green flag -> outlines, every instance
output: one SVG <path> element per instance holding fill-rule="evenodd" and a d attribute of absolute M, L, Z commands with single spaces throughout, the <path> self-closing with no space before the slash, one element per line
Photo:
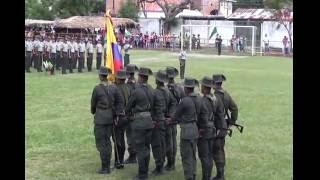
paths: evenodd
<path fill-rule="evenodd" d="M 216 32 L 217 34 L 217 28 L 215 26 L 214 28 L 210 35 L 209 39 L 211 39 Z"/>

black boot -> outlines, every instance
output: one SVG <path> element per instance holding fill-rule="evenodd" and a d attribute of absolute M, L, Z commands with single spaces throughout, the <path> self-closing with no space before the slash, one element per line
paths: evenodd
<path fill-rule="evenodd" d="M 152 171 L 152 173 L 154 176 L 158 176 L 163 174 L 163 167 L 162 166 L 158 166 L 157 164 L 156 168 Z"/>
<path fill-rule="evenodd" d="M 212 180 L 224 180 L 224 167 L 219 167 L 218 165 L 217 170 L 217 175 L 214 177 L 210 179 Z"/>
<path fill-rule="evenodd" d="M 124 164 L 133 164 L 137 163 L 136 157 L 137 156 L 132 154 L 130 155 L 129 155 L 128 159 L 125 160 Z"/>
<path fill-rule="evenodd" d="M 165 168 L 165 170 L 170 171 L 174 170 L 175 168 L 171 159 L 169 157 L 166 165 Z"/>
<path fill-rule="evenodd" d="M 100 170 L 99 169 L 97 173 L 102 174 L 110 174 L 110 167 L 108 167 L 106 163 L 102 163 L 102 166 Z"/>

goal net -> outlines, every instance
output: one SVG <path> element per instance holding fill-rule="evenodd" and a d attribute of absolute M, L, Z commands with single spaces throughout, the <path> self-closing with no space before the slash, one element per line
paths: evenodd
<path fill-rule="evenodd" d="M 186 50 L 204 53 L 213 54 L 217 54 L 218 50 L 216 39 L 220 35 L 222 40 L 221 48 L 222 54 L 233 55 L 249 55 L 254 56 L 256 53 L 255 49 L 256 39 L 256 26 L 238 26 L 232 25 L 226 26 L 204 25 L 191 25 L 181 25 L 180 35 L 183 35 L 183 38 L 180 38 L 180 48 L 186 48 Z"/>

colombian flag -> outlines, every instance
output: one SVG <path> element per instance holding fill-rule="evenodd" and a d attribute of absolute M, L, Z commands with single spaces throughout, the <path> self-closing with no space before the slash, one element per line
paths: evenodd
<path fill-rule="evenodd" d="M 116 39 L 114 32 L 113 23 L 110 14 L 109 15 L 110 10 L 108 10 L 105 16 L 106 20 L 105 22 L 106 38 L 106 54 L 105 63 L 106 67 L 111 69 L 112 71 L 112 75 L 108 76 L 108 79 L 112 81 L 114 81 L 115 77 L 114 77 L 116 72 L 121 69 L 123 68 L 122 56 L 117 44 Z"/>

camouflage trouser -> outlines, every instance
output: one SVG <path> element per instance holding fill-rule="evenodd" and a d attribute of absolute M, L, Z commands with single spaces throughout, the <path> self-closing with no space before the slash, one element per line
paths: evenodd
<path fill-rule="evenodd" d="M 164 167 L 163 166 L 166 154 L 166 146 L 165 133 L 165 129 L 163 128 L 154 128 L 152 132 L 152 143 L 151 141 L 152 148 L 153 158 L 154 156 L 156 166 Z"/>
<path fill-rule="evenodd" d="M 112 149 L 110 138 L 112 133 L 112 125 L 101 125 L 95 124 L 94 127 L 94 131 L 96 146 L 97 149 L 100 153 L 101 162 L 107 167 L 110 167 L 110 161 L 111 157 Z"/>
<path fill-rule="evenodd" d="M 173 166 L 175 166 L 175 159 L 177 151 L 177 143 L 176 139 L 177 135 L 177 129 L 176 125 L 170 125 L 166 127 L 166 138 L 165 136 L 166 144 L 166 151 L 167 163 Z"/>
<path fill-rule="evenodd" d="M 184 79 L 185 68 L 185 64 L 186 60 L 183 59 L 179 59 L 180 65 L 180 78 L 183 79 Z"/>
<path fill-rule="evenodd" d="M 134 129 L 133 132 L 133 138 L 135 142 L 136 152 L 137 150 L 138 168 L 138 176 L 141 178 L 147 178 L 148 176 L 148 172 L 150 157 L 150 148 L 152 132 L 152 129 Z"/>
<path fill-rule="evenodd" d="M 225 165 L 225 153 L 224 149 L 225 143 L 225 138 L 215 138 L 213 144 L 213 158 L 215 162 L 216 166 L 220 166 L 224 167 Z"/>
<path fill-rule="evenodd" d="M 200 138 L 198 140 L 198 156 L 201 161 L 202 169 L 202 180 L 209 180 L 210 178 L 213 166 L 213 154 L 212 156 L 213 148 L 213 138 L 210 139 Z"/>
<path fill-rule="evenodd" d="M 114 132 L 112 134 L 112 138 L 115 145 L 114 149 L 115 163 L 115 165 L 117 161 L 118 163 L 118 157 L 119 155 L 119 161 L 122 165 L 124 159 L 125 149 L 124 131 L 124 128 L 119 127 L 115 127 L 117 128 L 114 128 Z M 117 155 L 116 149 L 118 152 L 118 154 Z"/>
<path fill-rule="evenodd" d="M 191 140 L 181 139 L 180 142 L 180 150 L 184 173 L 185 180 L 191 180 L 195 179 L 196 173 L 196 163 L 197 139 Z"/>

